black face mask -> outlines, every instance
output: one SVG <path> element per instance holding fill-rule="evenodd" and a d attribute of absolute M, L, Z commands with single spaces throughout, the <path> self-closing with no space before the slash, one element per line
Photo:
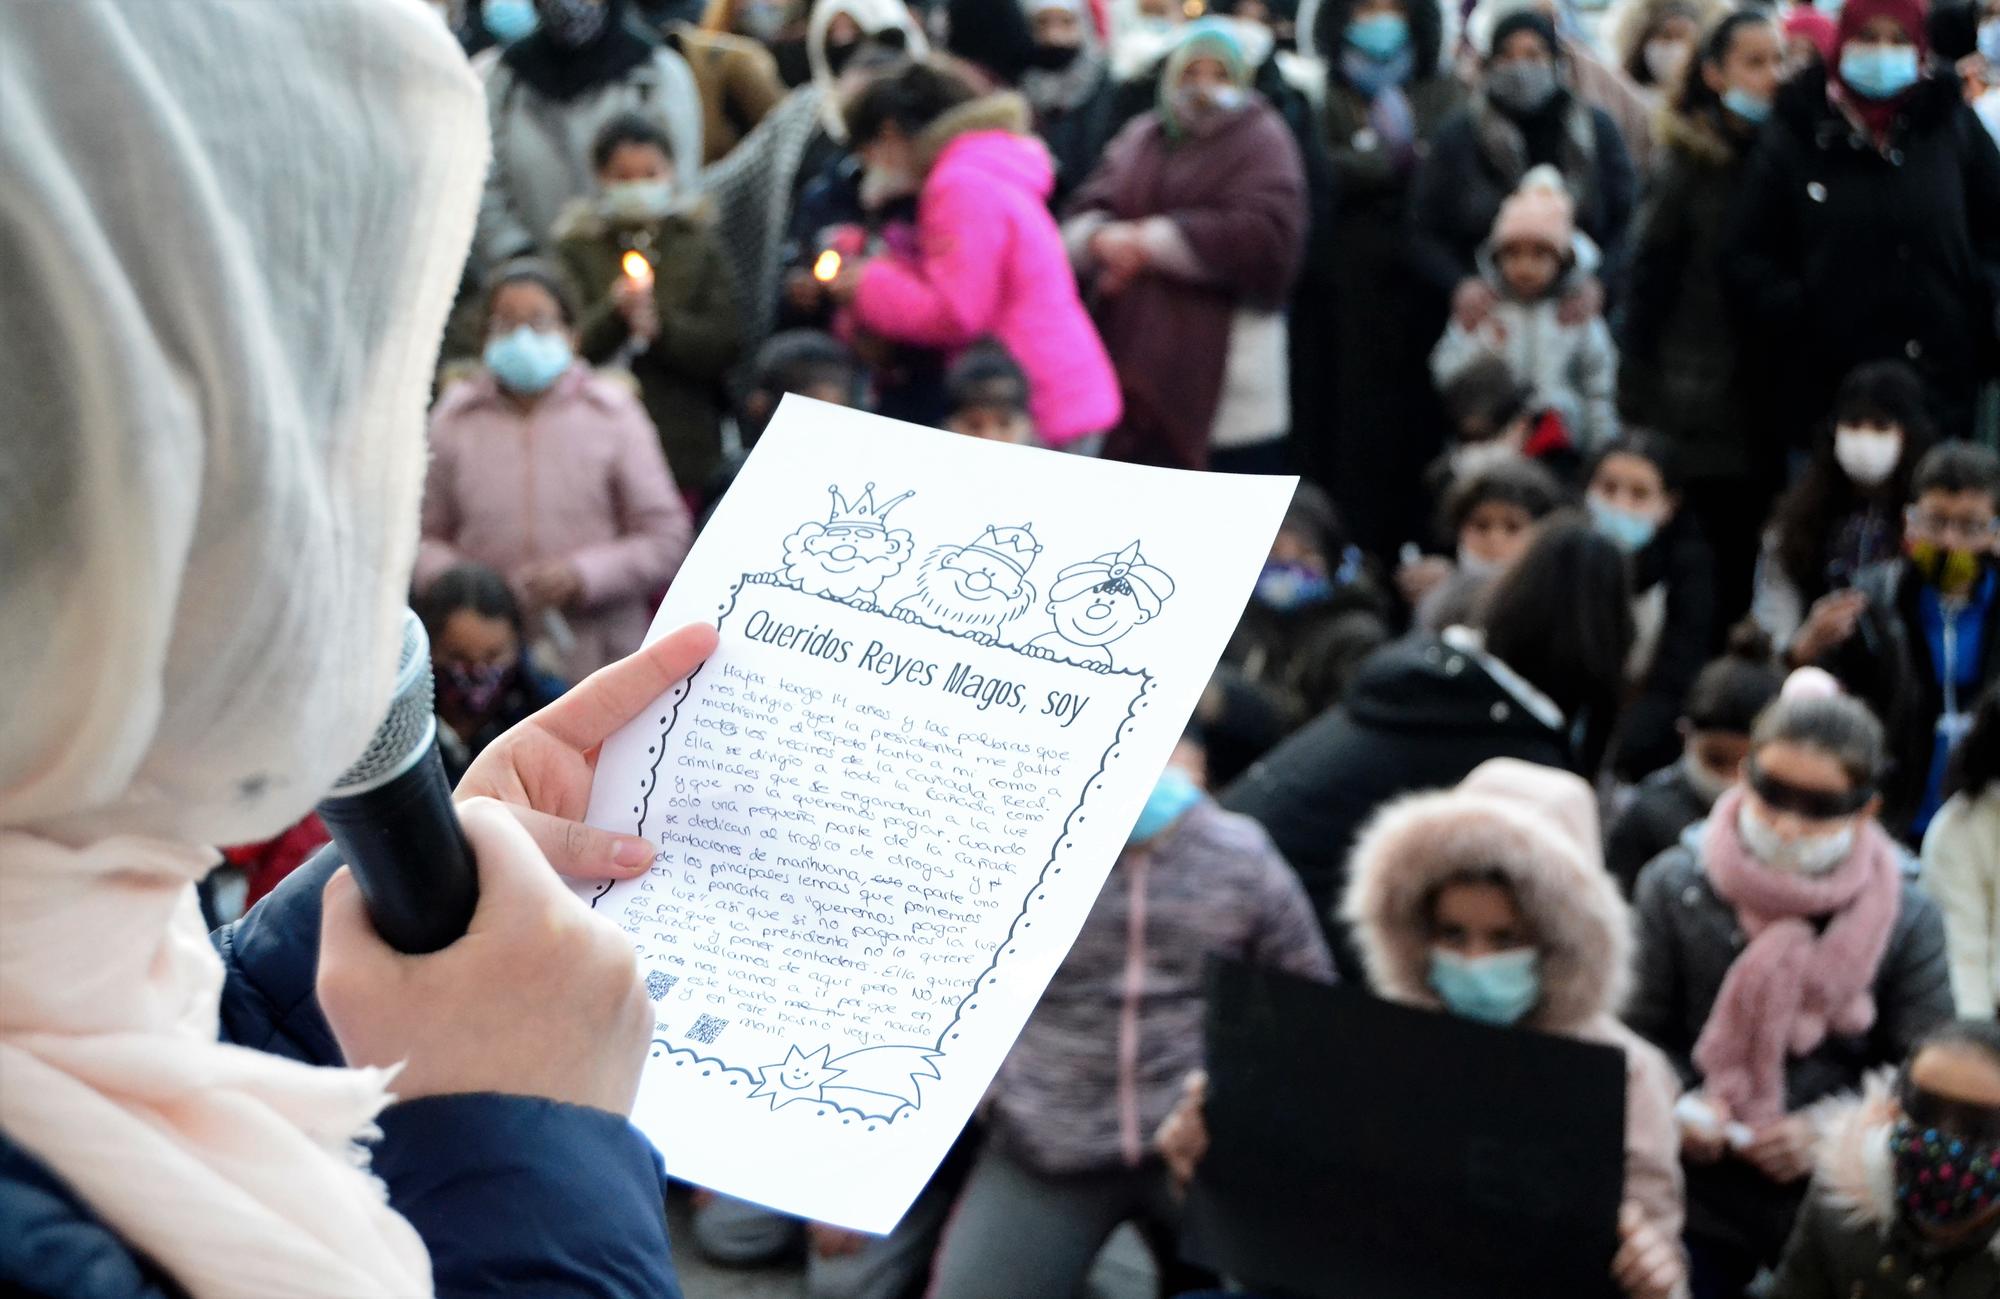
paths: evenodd
<path fill-rule="evenodd" d="M 840 46 L 828 45 L 825 49 L 826 62 L 830 72 L 836 78 L 840 77 L 862 42 L 856 40 Z"/>
<path fill-rule="evenodd" d="M 1051 71 L 1060 71 L 1072 65 L 1081 56 L 1082 48 L 1076 45 L 1060 45 L 1036 44 L 1029 55 L 1028 66 Z"/>

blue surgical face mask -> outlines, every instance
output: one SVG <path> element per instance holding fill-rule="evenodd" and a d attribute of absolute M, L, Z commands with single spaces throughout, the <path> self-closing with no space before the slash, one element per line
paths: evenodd
<path fill-rule="evenodd" d="M 1598 532 L 1611 540 L 1627 553 L 1637 552 L 1649 544 L 1657 533 L 1658 524 L 1656 520 L 1611 504 L 1595 495 L 1588 495 L 1586 499 L 1594 527 Z"/>
<path fill-rule="evenodd" d="M 1841 79 L 1856 93 L 1873 100 L 1885 100 L 1895 97 L 1917 82 L 1919 75 L 1919 59 L 1914 45 L 1850 46 L 1842 52 L 1840 63 Z"/>
<path fill-rule="evenodd" d="M 1409 42 L 1408 21 L 1399 13 L 1379 13 L 1352 21 L 1347 28 L 1346 42 L 1375 60 L 1384 61 L 1402 52 Z"/>
<path fill-rule="evenodd" d="M 1988 64 L 2000 69 L 2000 16 L 1984 21 L 1977 30 L 1977 50 Z"/>
<path fill-rule="evenodd" d="M 1162 772 L 1141 811 L 1129 838 L 1131 844 L 1140 844 L 1157 837 L 1200 801 L 1203 793 L 1185 771 L 1175 766 L 1168 766 Z"/>
<path fill-rule="evenodd" d="M 531 0 L 484 0 L 481 10 L 481 19 L 486 29 L 502 47 L 509 46 L 533 33 L 539 27 L 539 17 Z"/>
<path fill-rule="evenodd" d="M 1731 87 L 1722 96 L 1722 103 L 1726 110 L 1744 121 L 1754 125 L 1761 124 L 1771 115 L 1772 103 L 1770 99 L 1753 95 L 1739 88 Z"/>
<path fill-rule="evenodd" d="M 533 396 L 547 390 L 570 366 L 574 358 L 568 339 L 560 333 L 537 331 L 525 324 L 508 334 L 491 340 L 483 351 L 483 362 L 504 388 L 516 393 Z"/>
<path fill-rule="evenodd" d="M 1502 1028 L 1517 1023 L 1540 1002 L 1539 952 L 1530 946 L 1468 959 L 1444 949 L 1433 948 L 1430 955 L 1429 983 L 1448 1009 L 1459 1016 Z"/>
<path fill-rule="evenodd" d="M 1287 612 L 1323 602 L 1331 594 L 1332 584 L 1326 576 L 1307 566 L 1270 562 L 1261 571 L 1253 596 L 1258 602 L 1274 610 Z"/>

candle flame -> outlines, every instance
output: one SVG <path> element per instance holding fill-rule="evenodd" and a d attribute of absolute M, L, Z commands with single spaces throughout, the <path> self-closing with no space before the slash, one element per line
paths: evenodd
<path fill-rule="evenodd" d="M 623 254 L 622 269 L 627 277 L 640 284 L 650 284 L 653 279 L 653 269 L 644 255 L 634 249 Z"/>
<path fill-rule="evenodd" d="M 827 249 L 820 254 L 814 265 L 812 273 L 815 279 L 822 283 L 830 283 L 839 275 L 842 264 L 842 258 L 839 252 L 833 249 Z"/>

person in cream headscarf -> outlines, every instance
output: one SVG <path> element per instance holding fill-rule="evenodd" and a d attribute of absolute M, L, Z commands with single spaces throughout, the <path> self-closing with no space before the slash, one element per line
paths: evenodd
<path fill-rule="evenodd" d="M 193 887 L 222 843 L 263 838 L 299 818 L 358 755 L 387 708 L 424 477 L 422 413 L 444 316 L 471 236 L 486 156 L 479 88 L 436 14 L 415 0 L 131 0 L 9 6 L 0 22 L 0 279 L 0 555 L 0 656 L 15 679 L 0 730 L 0 1292 L 72 1296 L 395 1299 L 439 1293 L 673 1294 L 655 1156 L 628 1122 L 651 1018 L 623 935 L 590 915 L 550 871 L 631 876 L 651 850 L 563 822 L 582 813 L 594 746 L 713 646 L 697 628 L 611 669 L 497 743 L 460 786 L 462 817 L 480 864 L 481 902 L 468 936 L 429 958 L 399 957 L 374 936 L 351 880 L 324 858 L 302 870 L 235 927 L 205 942 Z"/>

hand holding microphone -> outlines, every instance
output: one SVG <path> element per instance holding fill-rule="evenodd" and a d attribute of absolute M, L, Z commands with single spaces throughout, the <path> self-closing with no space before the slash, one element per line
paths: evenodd
<path fill-rule="evenodd" d="M 429 872 L 422 861 L 404 860 L 416 876 L 377 886 L 359 869 L 337 875 L 326 890 L 318 996 L 350 1064 L 406 1064 L 393 1089 L 400 1098 L 479 1091 L 534 1095 L 628 1113 L 650 1033 L 651 1018 L 627 936 L 580 901 L 550 871 L 579 879 L 631 878 L 650 866 L 654 851 L 647 841 L 583 826 L 599 745 L 697 667 L 715 650 L 715 629 L 698 625 L 683 629 L 596 674 L 497 740 L 473 764 L 456 792 L 472 869 L 469 888 L 450 882 L 455 866 Z M 431 955 L 405 956 L 388 942 L 378 899 L 416 912 L 414 928 L 435 939 L 462 895 L 474 900 L 466 921 Z M 436 836 L 436 828 L 412 832 L 377 826 L 371 837 L 393 843 Z"/>

